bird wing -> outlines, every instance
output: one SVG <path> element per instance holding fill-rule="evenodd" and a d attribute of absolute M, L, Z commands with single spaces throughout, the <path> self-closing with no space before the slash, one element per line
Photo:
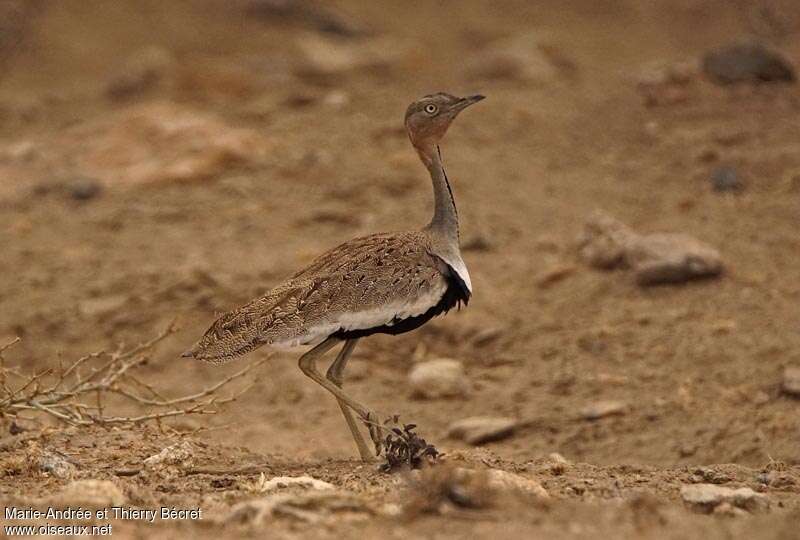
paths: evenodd
<path fill-rule="evenodd" d="M 430 254 L 426 237 L 420 232 L 371 235 L 349 241 L 325 253 L 281 285 L 243 306 L 220 317 L 187 355 L 213 362 L 223 362 L 248 352 L 262 345 L 291 346 L 317 343 L 339 331 L 357 330 L 386 325 L 425 313 L 442 299 L 448 287 L 448 267 L 437 257 Z"/>

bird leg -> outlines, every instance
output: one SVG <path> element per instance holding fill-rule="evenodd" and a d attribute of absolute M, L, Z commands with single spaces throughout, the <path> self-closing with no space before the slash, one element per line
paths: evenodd
<path fill-rule="evenodd" d="M 330 337 L 301 356 L 299 360 L 299 366 L 303 373 L 336 397 L 339 402 L 344 404 L 355 412 L 370 428 L 370 434 L 377 448 L 380 440 L 380 427 L 376 422 L 377 416 L 361 404 L 350 397 L 345 393 L 334 383 L 321 375 L 317 369 L 316 364 L 317 359 L 322 356 L 334 346 L 340 340 L 338 338 Z"/>
<path fill-rule="evenodd" d="M 345 343 L 338 355 L 327 371 L 326 378 L 335 384 L 338 388 L 342 388 L 344 371 L 347 365 L 348 360 L 357 343 L 358 339 L 348 339 Z M 342 400 L 336 399 L 340 407 L 348 427 L 353 437 L 362 461 L 373 461 L 374 457 L 368 447 L 348 406 Z"/>

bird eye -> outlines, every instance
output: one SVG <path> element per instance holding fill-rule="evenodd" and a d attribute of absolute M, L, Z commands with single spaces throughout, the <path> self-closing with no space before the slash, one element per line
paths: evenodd
<path fill-rule="evenodd" d="M 433 104 L 427 104 L 424 109 L 427 114 L 431 115 L 435 114 L 438 110 L 437 106 Z"/>

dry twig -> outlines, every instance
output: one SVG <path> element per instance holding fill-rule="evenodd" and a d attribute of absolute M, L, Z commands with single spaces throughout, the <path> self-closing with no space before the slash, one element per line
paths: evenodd
<path fill-rule="evenodd" d="M 174 322 L 152 339 L 129 349 L 122 347 L 111 353 L 98 352 L 83 356 L 66 367 L 61 363 L 58 367 L 27 375 L 5 366 L 2 355 L 4 351 L 19 341 L 19 338 L 0 348 L 0 416 L 20 418 L 20 413 L 27 411 L 48 416 L 66 424 L 77 426 L 135 424 L 186 415 L 216 413 L 220 406 L 234 401 L 252 387 L 253 383 L 230 395 L 222 396 L 218 393 L 233 382 L 246 376 L 252 370 L 264 363 L 266 359 L 252 364 L 212 385 L 197 392 L 169 399 L 165 397 L 149 384 L 141 380 L 140 369 L 150 359 L 149 354 L 156 345 L 175 332 Z M 129 402 L 145 407 L 148 411 L 135 416 L 113 416 L 108 414 L 104 399 L 109 395 L 117 395 Z M 11 380 L 17 380 L 17 387 L 12 387 Z"/>

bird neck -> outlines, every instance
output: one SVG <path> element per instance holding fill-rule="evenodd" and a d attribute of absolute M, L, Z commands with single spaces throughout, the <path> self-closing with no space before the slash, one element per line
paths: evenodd
<path fill-rule="evenodd" d="M 431 177 L 434 196 L 434 213 L 428 228 L 443 239 L 458 246 L 459 238 L 459 227 L 457 210 L 451 187 L 444 169 L 438 144 L 427 148 L 417 148 L 418 152 Z"/>

